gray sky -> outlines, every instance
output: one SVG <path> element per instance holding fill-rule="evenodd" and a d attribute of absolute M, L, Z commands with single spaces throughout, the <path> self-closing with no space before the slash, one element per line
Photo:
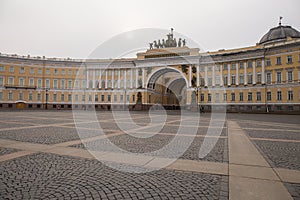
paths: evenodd
<path fill-rule="evenodd" d="M 139 0 L 111 0 L 107 1 L 95 0 L 0 0 L 0 52 L 5 53 L 25 55 L 29 54 L 37 56 L 56 57 L 86 58 L 98 45 L 123 32 L 141 28 L 157 28 L 168 29 L 172 27 L 178 32 L 191 38 L 209 51 L 242 47 L 253 45 L 271 28 L 277 26 L 279 16 L 283 16 L 283 25 L 288 24 L 300 31 L 300 14 L 299 10 L 300 0 L 211 0 L 188 0 L 184 1 L 156 0 L 147 1 Z"/>

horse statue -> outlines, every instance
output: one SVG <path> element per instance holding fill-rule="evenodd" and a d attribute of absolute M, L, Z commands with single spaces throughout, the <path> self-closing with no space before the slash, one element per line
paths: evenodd
<path fill-rule="evenodd" d="M 158 46 L 157 41 L 152 42 L 154 43 L 154 47 L 157 48 L 158 48 Z"/>
<path fill-rule="evenodd" d="M 153 49 L 153 43 L 149 43 L 150 49 Z"/>

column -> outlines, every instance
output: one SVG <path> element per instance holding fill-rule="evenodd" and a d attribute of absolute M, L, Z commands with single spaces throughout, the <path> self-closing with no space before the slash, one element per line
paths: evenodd
<path fill-rule="evenodd" d="M 124 88 L 127 88 L 127 76 L 126 78 L 127 74 L 127 70 L 125 68 L 124 71 L 124 81 L 123 79 L 124 83 Z"/>
<path fill-rule="evenodd" d="M 228 79 L 227 77 L 228 81 L 226 82 L 228 82 L 228 86 L 232 85 L 231 84 L 231 66 L 232 65 L 228 64 Z"/>
<path fill-rule="evenodd" d="M 99 73 L 99 88 L 103 87 L 102 86 L 102 70 L 100 70 Z"/>
<path fill-rule="evenodd" d="M 139 78 L 138 73 L 138 68 L 136 68 L 135 79 L 135 86 L 136 84 L 135 88 L 138 88 L 138 76 Z"/>
<path fill-rule="evenodd" d="M 121 76 L 121 69 L 118 69 L 118 88 L 120 88 L 120 84 Z"/>
<path fill-rule="evenodd" d="M 133 70 L 131 67 L 130 72 L 130 88 L 133 88 Z"/>
<path fill-rule="evenodd" d="M 247 85 L 247 67 L 246 69 L 247 65 L 246 67 L 247 63 L 245 61 L 244 64 L 244 85 Z"/>
<path fill-rule="evenodd" d="M 205 87 L 209 86 L 208 85 L 208 74 L 207 69 L 208 71 L 207 66 L 205 66 L 205 78 L 204 76 L 205 80 Z"/>
<path fill-rule="evenodd" d="M 112 69 L 112 78 L 111 76 L 112 89 L 114 89 L 114 69 Z"/>
<path fill-rule="evenodd" d="M 263 57 L 262 61 L 261 65 L 262 63 L 262 67 L 261 78 L 262 84 L 265 84 L 265 70 L 264 59 Z"/>
<path fill-rule="evenodd" d="M 189 65 L 189 87 L 193 86 L 192 85 L 191 83 L 192 79 L 192 67 L 193 66 Z"/>
<path fill-rule="evenodd" d="M 145 83 L 145 70 L 146 69 L 142 68 L 142 87 L 145 88 L 146 88 Z"/>
<path fill-rule="evenodd" d="M 212 68 L 212 85 L 214 88 L 215 84 L 215 65 L 213 65 Z"/>
<path fill-rule="evenodd" d="M 256 83 L 256 61 L 253 61 L 253 67 L 252 65 L 253 69 L 253 85 L 257 84 Z"/>
<path fill-rule="evenodd" d="M 220 86 L 224 86 L 223 77 L 223 66 L 222 65 L 218 66 L 220 67 Z"/>
<path fill-rule="evenodd" d="M 93 69 L 92 73 L 93 71 L 93 78 L 92 79 L 93 81 L 92 86 L 94 90 L 95 87 L 95 72 L 96 74 L 95 69 Z"/>
<path fill-rule="evenodd" d="M 196 74 L 197 72 L 197 87 L 201 86 L 200 85 L 200 67 L 198 64 L 196 68 L 197 70 Z"/>
<path fill-rule="evenodd" d="M 87 90 L 89 86 L 89 72 L 86 67 L 86 86 Z"/>
<path fill-rule="evenodd" d="M 236 66 L 236 85 L 239 85 L 239 63 L 237 63 Z"/>
<path fill-rule="evenodd" d="M 108 70 L 105 70 L 105 88 L 109 87 L 108 86 Z"/>

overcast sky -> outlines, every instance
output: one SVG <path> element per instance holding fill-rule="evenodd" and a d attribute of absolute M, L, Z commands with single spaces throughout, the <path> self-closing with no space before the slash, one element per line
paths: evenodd
<path fill-rule="evenodd" d="M 300 30 L 300 0 L 204 0 L 188 0 L 184 1 L 156 0 L 145 1 L 141 0 L 55 0 L 0 0 L 0 52 L 13 54 L 54 57 L 86 58 L 98 46 L 112 37 L 126 31 L 143 28 L 155 28 L 168 29 L 172 27 L 178 32 L 191 38 L 198 43 L 208 51 L 244 47 L 256 44 L 269 29 L 278 25 L 278 17 L 283 15 L 283 23 Z M 145 43 L 146 48 L 149 43 Z"/>

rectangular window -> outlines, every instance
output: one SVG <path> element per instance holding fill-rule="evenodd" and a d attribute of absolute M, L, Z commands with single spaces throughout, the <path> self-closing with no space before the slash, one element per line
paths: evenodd
<path fill-rule="evenodd" d="M 68 94 L 68 101 L 72 101 L 72 94 Z"/>
<path fill-rule="evenodd" d="M 8 100 L 13 100 L 13 96 L 12 92 L 9 92 L 8 95 Z"/>
<path fill-rule="evenodd" d="M 9 85 L 14 85 L 14 77 L 9 77 L 8 82 Z"/>
<path fill-rule="evenodd" d="M 0 72 L 4 72 L 5 71 L 4 66 L 0 66 Z"/>
<path fill-rule="evenodd" d="M 41 101 L 41 94 L 39 92 L 37 95 L 37 101 Z"/>
<path fill-rule="evenodd" d="M 248 101 L 252 101 L 252 92 L 248 92 Z"/>
<path fill-rule="evenodd" d="M 228 83 L 228 77 L 226 76 L 224 76 L 223 81 L 224 81 L 224 85 L 227 85 Z"/>
<path fill-rule="evenodd" d="M 38 79 L 38 85 L 37 83 L 39 89 L 40 88 L 42 87 L 42 79 Z"/>
<path fill-rule="evenodd" d="M 0 86 L 3 86 L 4 84 L 4 79 L 1 75 L 0 77 Z"/>
<path fill-rule="evenodd" d="M 244 74 L 242 74 L 239 76 L 240 84 L 244 84 Z"/>
<path fill-rule="evenodd" d="M 123 102 L 123 95 L 120 95 L 120 102 Z"/>
<path fill-rule="evenodd" d="M 30 74 L 34 74 L 34 68 L 30 68 Z"/>
<path fill-rule="evenodd" d="M 228 69 L 228 65 L 226 64 L 224 64 L 223 69 L 226 70 Z"/>
<path fill-rule="evenodd" d="M 114 95 L 114 102 L 117 102 L 117 95 Z"/>
<path fill-rule="evenodd" d="M 50 69 L 46 69 L 46 74 L 49 75 L 50 75 Z"/>
<path fill-rule="evenodd" d="M 58 75 L 58 69 L 54 69 L 54 75 Z"/>
<path fill-rule="evenodd" d="M 57 94 L 55 94 L 57 93 L 53 94 L 53 101 L 57 101 Z"/>
<path fill-rule="evenodd" d="M 46 84 L 45 82 L 46 88 L 50 88 L 50 80 L 48 79 L 46 79 Z"/>
<path fill-rule="evenodd" d="M 65 97 L 64 98 L 64 94 L 61 94 L 61 101 L 64 101 Z"/>
<path fill-rule="evenodd" d="M 88 99 L 91 103 L 92 100 L 92 96 L 93 95 L 89 94 Z"/>
<path fill-rule="evenodd" d="M 10 73 L 14 73 L 14 67 L 10 67 L 9 70 Z"/>
<path fill-rule="evenodd" d="M 292 82 L 293 80 L 293 71 L 288 71 L 287 74 L 288 82 Z"/>
<path fill-rule="evenodd" d="M 276 59 L 276 63 L 277 65 L 281 65 L 281 57 L 277 57 Z"/>
<path fill-rule="evenodd" d="M 24 78 L 19 78 L 19 84 L 20 86 L 24 86 Z"/>
<path fill-rule="evenodd" d="M 20 68 L 20 72 L 21 74 L 25 73 L 25 68 L 23 67 Z"/>
<path fill-rule="evenodd" d="M 211 94 L 209 92 L 208 97 L 208 102 L 211 102 Z"/>
<path fill-rule="evenodd" d="M 271 62 L 270 58 L 267 58 L 266 61 L 266 66 L 271 66 Z"/>
<path fill-rule="evenodd" d="M 95 102 L 98 102 L 98 94 L 95 94 Z"/>
<path fill-rule="evenodd" d="M 28 101 L 32 101 L 33 99 L 32 93 L 29 93 L 28 99 L 30 100 Z"/>
<path fill-rule="evenodd" d="M 234 70 L 236 69 L 236 63 L 232 63 L 231 65 L 231 69 Z"/>
<path fill-rule="evenodd" d="M 239 63 L 239 68 L 242 69 L 244 68 L 244 63 L 242 62 Z"/>
<path fill-rule="evenodd" d="M 271 92 L 267 92 L 267 100 L 270 101 L 272 100 L 272 97 Z"/>
<path fill-rule="evenodd" d="M 56 89 L 58 88 L 58 81 L 59 80 L 55 79 L 53 81 L 53 88 Z"/>
<path fill-rule="evenodd" d="M 259 72 L 257 75 L 257 83 L 260 84 L 261 84 L 261 74 Z"/>
<path fill-rule="evenodd" d="M 253 62 L 252 61 L 248 61 L 248 68 L 252 68 L 253 66 Z"/>
<path fill-rule="evenodd" d="M 231 78 L 231 84 L 234 85 L 236 84 L 236 80 L 235 75 L 232 75 Z"/>
<path fill-rule="evenodd" d="M 293 91 L 288 91 L 288 100 L 291 101 L 293 100 Z"/>
<path fill-rule="evenodd" d="M 243 101 L 244 97 L 243 99 L 243 92 L 241 92 L 239 93 L 240 101 Z"/>
<path fill-rule="evenodd" d="M 277 100 L 280 101 L 282 100 L 282 95 L 281 91 L 277 91 Z"/>
<path fill-rule="evenodd" d="M 132 99 L 134 103 L 135 101 L 135 95 L 132 95 Z"/>
<path fill-rule="evenodd" d="M 223 100 L 226 101 L 227 101 L 227 93 L 224 93 L 223 96 Z"/>
<path fill-rule="evenodd" d="M 261 101 L 261 92 L 258 92 L 256 93 L 257 101 Z"/>
<path fill-rule="evenodd" d="M 30 78 L 29 81 L 29 86 L 34 86 L 34 78 Z"/>
<path fill-rule="evenodd" d="M 84 103 L 85 99 L 85 95 L 82 95 L 82 100 Z"/>
<path fill-rule="evenodd" d="M 261 60 L 257 60 L 256 62 L 256 66 L 259 67 L 261 67 Z"/>
<path fill-rule="evenodd" d="M 277 83 L 281 83 L 282 81 L 282 73 L 281 72 L 277 72 L 276 75 L 277 81 L 276 79 Z"/>
<path fill-rule="evenodd" d="M 235 93 L 231 93 L 231 101 L 235 101 Z"/>
<path fill-rule="evenodd" d="M 204 94 L 202 92 L 200 97 L 201 101 L 202 103 L 204 100 Z"/>
<path fill-rule="evenodd" d="M 248 84 L 252 84 L 253 79 L 253 75 L 252 74 L 248 74 Z"/>
<path fill-rule="evenodd" d="M 42 74 L 42 69 L 40 67 L 38 70 L 38 74 L 42 75 L 40 74 Z"/>
<path fill-rule="evenodd" d="M 0 100 L 3 100 L 3 92 L 0 92 Z"/>
<path fill-rule="evenodd" d="M 86 88 L 86 80 L 82 80 L 82 88 Z"/>
<path fill-rule="evenodd" d="M 72 70 L 68 70 L 68 75 L 71 76 L 72 74 Z"/>
<path fill-rule="evenodd" d="M 271 84 L 272 82 L 271 77 L 271 73 L 270 72 L 266 74 L 266 76 L 267 84 Z"/>
<path fill-rule="evenodd" d="M 65 75 L 65 70 L 63 68 L 61 71 L 62 76 L 63 75 Z"/>
<path fill-rule="evenodd" d="M 75 94 L 75 101 L 77 102 L 79 99 L 79 95 L 77 94 Z"/>
<path fill-rule="evenodd" d="M 108 102 L 111 102 L 111 95 L 108 95 L 107 98 Z"/>
<path fill-rule="evenodd" d="M 292 56 L 293 55 L 288 55 L 287 58 L 287 62 L 288 64 L 292 64 L 293 63 Z"/>
<path fill-rule="evenodd" d="M 68 80 L 68 89 L 72 89 L 72 80 Z"/>
<path fill-rule="evenodd" d="M 105 100 L 105 99 L 104 95 L 101 95 L 101 101 L 104 102 Z"/>
<path fill-rule="evenodd" d="M 64 89 L 65 87 L 65 80 L 63 78 L 61 81 L 61 86 L 60 84 L 61 89 Z"/>

